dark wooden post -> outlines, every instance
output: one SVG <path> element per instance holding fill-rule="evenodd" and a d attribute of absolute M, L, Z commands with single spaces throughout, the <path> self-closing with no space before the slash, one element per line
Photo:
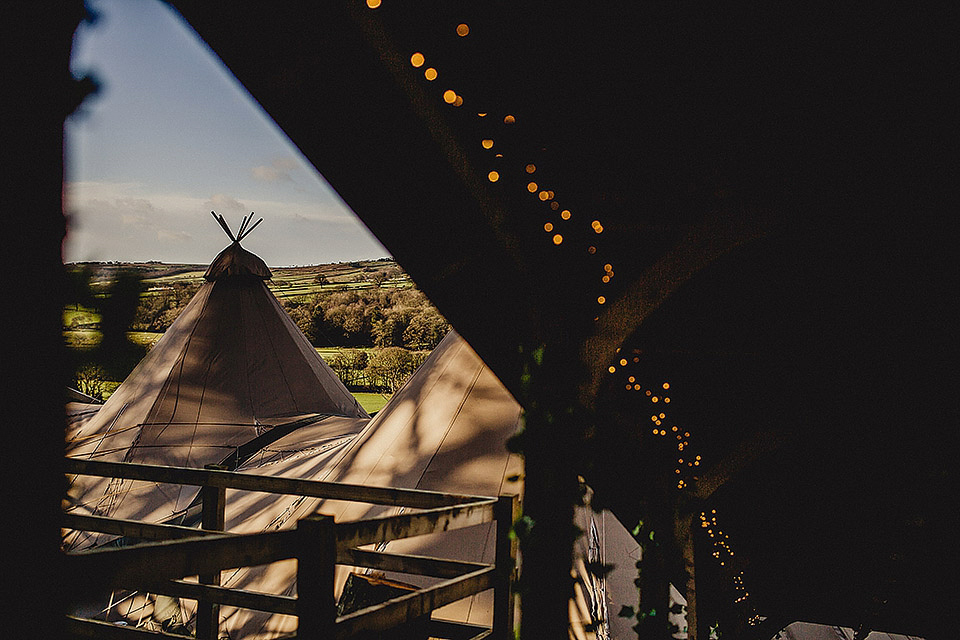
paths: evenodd
<path fill-rule="evenodd" d="M 225 487 L 204 486 L 201 488 L 202 516 L 201 528 L 205 530 L 223 531 L 225 524 Z M 196 634 L 197 640 L 217 640 L 219 633 L 219 604 L 202 599 L 198 600 Z M 203 584 L 219 586 L 222 573 L 218 572 L 199 575 L 199 582 Z M 227 470 L 222 465 L 205 465 L 205 469 L 214 470 Z"/>
<path fill-rule="evenodd" d="M 333 516 L 313 515 L 300 520 L 297 525 L 298 536 L 297 601 L 298 628 L 297 637 L 302 640 L 329 640 L 334 637 L 336 618 L 336 603 L 334 597 L 334 588 L 336 553 L 336 533 L 335 522 Z"/>
<path fill-rule="evenodd" d="M 510 535 L 513 523 L 518 516 L 519 496 L 511 495 L 501 495 L 495 507 L 496 529 L 496 577 L 494 591 L 493 637 L 497 640 L 513 640 L 515 623 L 514 619 L 515 603 L 514 583 L 515 579 L 517 548 L 517 540 Z"/>

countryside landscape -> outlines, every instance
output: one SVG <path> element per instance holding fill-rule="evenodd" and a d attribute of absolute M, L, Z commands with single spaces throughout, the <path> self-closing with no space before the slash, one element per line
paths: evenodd
<path fill-rule="evenodd" d="M 296 324 L 368 412 L 378 411 L 450 329 L 448 323 L 391 258 L 371 260 L 275 268 L 267 285 Z M 105 401 L 173 322 L 201 285 L 207 265 L 152 262 L 83 262 L 66 265 L 70 286 L 70 299 L 63 313 L 63 335 L 72 359 L 73 386 L 85 394 Z"/>

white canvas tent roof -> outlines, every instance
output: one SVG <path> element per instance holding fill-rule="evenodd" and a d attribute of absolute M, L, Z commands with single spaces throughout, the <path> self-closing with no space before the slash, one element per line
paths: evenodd
<path fill-rule="evenodd" d="M 233 464 L 239 463 L 241 447 L 257 439 L 269 440 L 271 431 L 278 436 L 293 428 L 313 423 L 332 440 L 358 432 L 369 417 L 278 303 L 263 281 L 271 275 L 263 260 L 242 248 L 236 239 L 211 262 L 200 289 L 164 335 L 92 419 L 75 421 L 68 434 L 67 455 L 89 459 L 195 467 L 236 458 Z M 164 520 L 188 507 L 197 493 L 196 488 L 158 488 L 142 483 L 80 478 L 70 487 L 68 509 L 114 517 Z"/>
<path fill-rule="evenodd" d="M 414 488 L 464 494 L 493 496 L 521 492 L 522 484 L 509 479 L 521 471 L 521 460 L 506 450 L 506 441 L 520 427 L 521 407 L 465 341 L 452 331 L 404 386 L 350 443 L 319 456 L 311 453 L 309 430 L 301 429 L 276 442 L 238 470 L 245 472 L 388 487 Z M 249 492 L 231 492 L 227 502 L 226 525 L 230 531 L 251 532 L 293 526 L 297 519 L 316 512 L 334 515 L 339 522 L 396 513 L 399 508 L 279 496 Z M 634 564 L 640 548 L 611 513 L 594 514 L 585 508 L 578 516 L 589 530 L 591 521 L 602 534 L 596 541 L 605 560 L 619 566 L 606 580 L 606 590 L 591 589 L 585 598 L 606 597 L 614 618 L 620 606 L 636 600 Z M 493 562 L 495 531 L 491 524 L 473 528 L 390 543 L 389 551 L 479 562 Z M 224 575 L 224 586 L 291 595 L 295 592 L 295 561 L 287 561 L 264 567 L 238 570 Z M 295 630 L 296 619 L 222 607 L 225 628 L 235 638 L 272 637 Z M 492 594 L 487 592 L 440 609 L 438 618 L 488 625 L 492 617 Z M 387 574 L 391 578 L 414 584 L 426 584 L 430 578 Z M 626 620 L 613 622 L 614 638 L 629 627 Z M 577 622 L 599 608 L 592 603 L 580 614 L 572 614 Z M 349 570 L 339 567 L 338 584 L 342 586 Z"/>

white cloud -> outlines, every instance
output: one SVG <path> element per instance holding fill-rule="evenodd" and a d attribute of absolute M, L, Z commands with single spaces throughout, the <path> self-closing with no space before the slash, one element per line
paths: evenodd
<path fill-rule="evenodd" d="M 139 184 L 96 182 L 65 183 L 65 204 L 70 216 L 70 230 L 65 247 L 65 260 L 158 260 L 170 262 L 206 263 L 224 247 L 225 236 L 210 218 L 211 209 L 223 214 L 232 229 L 237 229 L 242 215 L 255 212 L 255 220 L 263 216 L 264 222 L 246 243 L 270 264 L 315 264 L 321 262 L 384 256 L 386 252 L 349 210 L 338 199 L 301 195 L 289 200 L 258 199 L 222 193 L 206 196 L 151 190 Z"/>
<path fill-rule="evenodd" d="M 247 208 L 245 204 L 232 197 L 222 193 L 212 195 L 204 204 L 205 209 L 218 211 L 219 214 L 224 210 L 246 212 Z"/>
<path fill-rule="evenodd" d="M 273 160 L 270 165 L 263 165 L 252 168 L 251 173 L 255 179 L 267 182 L 293 181 L 291 172 L 298 167 L 298 163 L 294 158 L 287 156 L 283 156 Z"/>

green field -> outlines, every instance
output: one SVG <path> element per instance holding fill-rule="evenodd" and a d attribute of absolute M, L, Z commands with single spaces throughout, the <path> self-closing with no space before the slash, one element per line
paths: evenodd
<path fill-rule="evenodd" d="M 372 415 L 383 407 L 389 399 L 391 395 L 387 394 L 361 392 L 351 392 L 367 413 Z"/>

